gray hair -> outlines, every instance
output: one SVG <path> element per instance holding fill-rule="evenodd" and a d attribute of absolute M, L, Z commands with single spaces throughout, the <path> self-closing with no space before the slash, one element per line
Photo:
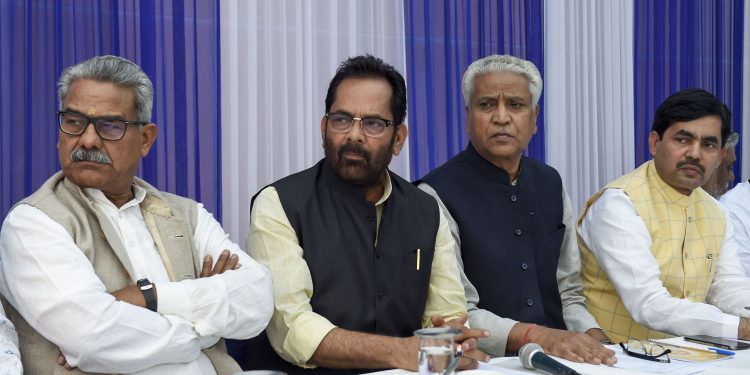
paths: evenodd
<path fill-rule="evenodd" d="M 724 148 L 727 149 L 734 148 L 737 144 L 739 140 L 739 134 L 735 132 L 732 132 L 726 140 Z"/>
<path fill-rule="evenodd" d="M 543 84 L 540 72 L 532 62 L 509 55 L 491 55 L 475 61 L 468 68 L 463 76 L 462 83 L 462 91 L 466 107 L 469 107 L 474 90 L 476 76 L 498 72 L 507 72 L 519 75 L 525 78 L 529 83 L 529 91 L 532 97 L 532 104 L 536 106 L 540 98 Z"/>
<path fill-rule="evenodd" d="M 122 57 L 107 55 L 105 56 L 98 56 L 72 66 L 67 67 L 61 74 L 58 84 L 58 90 L 59 106 L 62 111 L 63 102 L 67 95 L 72 84 L 78 80 L 87 79 L 103 82 L 109 82 L 119 87 L 132 88 L 135 95 L 135 111 L 138 122 L 150 123 L 153 103 L 153 85 L 149 78 L 138 65 Z"/>

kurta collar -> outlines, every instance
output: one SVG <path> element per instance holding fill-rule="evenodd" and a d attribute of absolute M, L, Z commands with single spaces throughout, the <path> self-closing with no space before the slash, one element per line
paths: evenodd
<path fill-rule="evenodd" d="M 490 162 L 477 152 L 471 143 L 469 143 L 465 151 L 466 158 L 469 164 L 481 175 L 491 181 L 510 186 L 513 185 L 509 175 L 504 169 L 498 167 Z M 517 177 L 516 182 L 520 182 L 522 179 L 522 170 L 520 169 Z M 524 157 L 522 156 L 521 161 L 522 166 Z"/>
<path fill-rule="evenodd" d="M 134 198 L 127 202 L 122 207 L 118 208 L 107 198 L 101 190 L 90 188 L 86 188 L 82 189 L 88 197 L 102 207 L 107 207 L 112 209 L 121 211 L 131 207 L 140 205 L 145 198 L 147 193 L 145 189 L 133 183 L 132 187 L 134 195 Z"/>

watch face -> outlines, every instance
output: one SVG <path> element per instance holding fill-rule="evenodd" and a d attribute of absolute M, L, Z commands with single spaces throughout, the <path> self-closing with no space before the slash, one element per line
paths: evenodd
<path fill-rule="evenodd" d="M 148 289 L 153 286 L 149 279 L 145 278 L 141 279 L 139 279 L 136 283 L 142 290 L 147 289 Z"/>

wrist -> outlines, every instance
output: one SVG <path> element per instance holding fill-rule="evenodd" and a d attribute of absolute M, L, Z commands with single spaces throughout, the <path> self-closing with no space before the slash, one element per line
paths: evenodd
<path fill-rule="evenodd" d="M 531 342 L 529 336 L 532 331 L 539 327 L 538 325 L 534 324 L 530 324 L 528 326 L 525 330 L 519 346 L 519 349 L 528 343 Z"/>
<path fill-rule="evenodd" d="M 391 358 L 394 358 L 394 362 L 392 367 L 413 371 L 417 371 L 418 358 L 419 354 L 419 339 L 414 336 L 410 337 L 404 338 L 399 338 L 398 344 L 394 349 L 399 352 L 395 353 L 391 353 Z"/>
<path fill-rule="evenodd" d="M 145 307 L 150 310 L 156 312 L 157 310 L 157 304 L 156 289 L 154 284 L 147 278 L 137 280 L 136 284 L 139 288 L 143 294 L 145 301 Z"/>

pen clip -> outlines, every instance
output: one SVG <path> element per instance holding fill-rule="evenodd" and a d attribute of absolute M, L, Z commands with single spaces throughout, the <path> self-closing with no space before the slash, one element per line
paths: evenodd
<path fill-rule="evenodd" d="M 420 270 L 421 256 L 421 249 L 417 248 L 416 251 L 416 270 L 418 271 Z"/>

